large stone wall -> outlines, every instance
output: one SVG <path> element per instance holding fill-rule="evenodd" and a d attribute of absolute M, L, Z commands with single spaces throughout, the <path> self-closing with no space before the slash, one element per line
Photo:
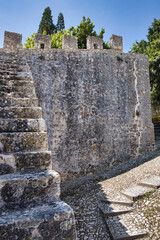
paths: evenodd
<path fill-rule="evenodd" d="M 147 152 L 154 148 L 154 139 L 153 126 L 151 120 L 150 90 L 148 66 L 148 58 L 144 55 L 116 53 L 105 50 L 97 50 L 93 51 L 83 50 L 68 51 L 62 50 L 51 50 L 47 52 L 32 50 L 23 50 L 20 54 L 27 58 L 34 78 L 38 97 L 43 111 L 43 115 L 46 121 L 49 140 L 49 148 L 52 152 L 53 162 L 53 169 L 61 173 L 62 180 L 71 179 L 88 174 L 107 169 L 120 164 Z"/>

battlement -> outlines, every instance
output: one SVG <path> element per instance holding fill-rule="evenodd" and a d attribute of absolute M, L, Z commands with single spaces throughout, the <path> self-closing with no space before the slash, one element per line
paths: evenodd
<path fill-rule="evenodd" d="M 8 51 L 15 51 L 22 48 L 22 34 L 20 34 L 12 32 L 5 31 L 4 36 L 4 46 L 3 48 Z"/>
<path fill-rule="evenodd" d="M 35 34 L 35 44 L 34 48 L 37 49 L 44 49 L 48 50 L 51 49 L 51 36 L 47 35 L 37 34 Z"/>
<path fill-rule="evenodd" d="M 14 51 L 22 49 L 22 34 L 14 33 L 5 31 L 4 38 L 4 46 L 3 48 L 8 51 Z M 40 49 L 47 50 L 47 51 L 51 49 L 51 36 L 47 35 L 37 34 L 35 34 L 35 44 L 34 49 Z M 62 41 L 62 49 L 75 50 L 79 49 L 78 48 L 78 41 L 77 37 L 64 35 Z M 93 36 L 88 36 L 86 40 L 87 40 L 87 50 L 103 50 L 103 39 Z M 110 39 L 111 43 L 111 50 L 121 52 L 123 52 L 123 40 L 121 36 L 113 35 L 112 35 Z"/>

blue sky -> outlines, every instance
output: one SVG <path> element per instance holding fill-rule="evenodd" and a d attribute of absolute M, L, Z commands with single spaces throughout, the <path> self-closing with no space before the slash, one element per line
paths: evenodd
<path fill-rule="evenodd" d="M 137 40 L 146 39 L 146 35 L 149 27 L 155 18 L 160 19 L 160 0 L 13 0 L 0 0 L 0 48 L 4 47 L 3 46 L 4 30 L 20 33 L 23 35 L 23 41 L 34 32 L 37 32 L 38 28 L 44 9 L 49 6 L 52 11 L 53 21 L 56 25 L 59 12 L 63 13 L 65 20 L 65 25 L 67 30 L 71 26 L 77 26 L 81 21 L 83 16 L 90 18 L 95 25 L 96 32 L 99 33 L 103 26 L 105 29 L 104 41 L 108 41 L 111 35 L 114 34 L 123 36 L 124 46 L 124 52 L 128 52 L 133 43 Z"/>

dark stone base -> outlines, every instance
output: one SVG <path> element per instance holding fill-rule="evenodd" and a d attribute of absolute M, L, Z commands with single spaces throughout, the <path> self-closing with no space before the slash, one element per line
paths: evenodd
<path fill-rule="evenodd" d="M 68 205 L 61 201 L 58 201 L 53 203 L 49 204 L 42 205 L 34 208 L 28 208 L 22 211 L 8 211 L 1 214 L 0 219 L 0 239 L 3 240 L 76 240 L 76 233 L 74 216 L 73 211 Z"/>

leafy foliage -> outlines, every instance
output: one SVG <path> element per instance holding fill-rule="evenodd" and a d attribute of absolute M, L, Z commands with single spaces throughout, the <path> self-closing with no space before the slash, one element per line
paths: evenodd
<path fill-rule="evenodd" d="M 89 36 L 97 36 L 101 38 L 103 38 L 104 32 L 105 34 L 105 30 L 103 27 L 101 30 L 99 34 L 99 36 L 94 29 L 95 25 L 91 22 L 90 18 L 87 18 L 87 20 L 84 16 L 82 20 L 80 23 L 77 27 L 70 27 L 68 31 L 64 29 L 64 18 L 62 13 L 59 14 L 57 24 L 57 28 L 56 33 L 54 28 L 54 32 L 51 34 L 47 32 L 49 32 L 48 29 L 50 28 L 45 26 L 47 25 L 43 24 L 42 24 L 44 19 L 47 18 L 46 15 L 50 17 L 47 19 L 51 19 L 51 12 L 49 8 L 48 10 L 49 7 L 45 9 L 40 25 L 39 29 L 39 33 L 46 35 L 51 35 L 51 48 L 62 48 L 62 41 L 63 35 L 65 35 L 76 36 L 78 39 L 78 47 L 82 49 L 86 48 L 86 38 Z M 28 37 L 25 44 L 25 48 L 34 48 L 35 37 L 35 33 L 34 34 L 33 33 L 29 39 Z M 110 47 L 109 42 L 105 42 L 107 43 L 103 43 L 103 45 L 105 49 L 109 49 Z M 46 20 L 45 23 L 49 22 L 51 23 L 51 21 Z M 52 24 L 48 24 L 51 25 L 52 27 Z M 40 31 L 41 28 L 41 32 Z"/>
<path fill-rule="evenodd" d="M 148 33 L 147 37 L 149 41 L 150 42 L 151 42 L 157 39 L 160 39 L 160 18 L 159 20 L 155 19 L 154 20 L 152 24 L 150 28 L 149 26 Z"/>
<path fill-rule="evenodd" d="M 81 49 L 85 49 L 86 47 L 86 38 L 89 36 L 99 36 L 99 37 L 103 38 L 103 36 L 105 32 L 104 28 L 103 27 L 99 35 L 97 35 L 96 31 L 94 31 L 94 29 L 95 25 L 91 22 L 90 18 L 88 18 L 86 19 L 83 15 L 83 18 L 79 25 L 78 24 L 77 28 L 73 27 L 73 26 L 69 29 L 71 32 L 72 36 L 76 36 L 78 39 L 78 47 Z"/>
<path fill-rule="evenodd" d="M 149 56 L 149 68 L 150 72 L 151 92 L 151 99 L 153 104 L 160 104 L 160 20 L 154 19 L 154 23 L 153 21 L 151 28 L 150 26 L 148 30 L 148 36 L 147 34 L 148 41 L 142 40 L 139 42 L 137 42 L 132 45 L 131 52 L 137 53 L 146 54 Z"/>
<path fill-rule="evenodd" d="M 151 90 L 152 102 L 153 104 L 160 103 L 160 39 L 158 39 L 153 41 L 152 41 L 147 49 L 146 53 L 147 53 L 149 57 L 150 69 L 151 86 Z"/>
<path fill-rule="evenodd" d="M 148 47 L 148 42 L 144 40 L 142 40 L 139 42 L 135 41 L 137 42 L 132 45 L 132 50 L 130 50 L 134 53 L 146 54 L 144 53 L 146 53 L 147 45 Z"/>
<path fill-rule="evenodd" d="M 60 31 L 62 34 L 63 30 L 64 28 L 65 30 L 64 18 L 63 14 L 60 12 L 58 16 L 57 26 L 56 27 L 57 31 Z"/>
<path fill-rule="evenodd" d="M 70 31 L 66 31 L 64 28 L 62 32 L 58 31 L 57 32 L 57 33 L 51 35 L 51 48 L 57 48 L 61 49 L 62 47 L 62 41 L 63 35 L 71 35 L 71 32 Z"/>
<path fill-rule="evenodd" d="M 28 49 L 33 48 L 34 48 L 35 40 L 35 33 L 31 34 L 31 35 L 30 39 L 29 36 L 26 40 L 26 43 L 24 43 L 24 48 Z"/>
<path fill-rule="evenodd" d="M 41 21 L 39 25 L 38 33 L 43 34 L 43 33 L 45 30 L 47 34 L 50 35 L 54 33 L 55 31 L 56 33 L 56 28 L 54 24 L 53 23 L 51 12 L 51 11 L 50 7 L 49 7 L 45 8 L 45 9 L 43 13 Z"/>

